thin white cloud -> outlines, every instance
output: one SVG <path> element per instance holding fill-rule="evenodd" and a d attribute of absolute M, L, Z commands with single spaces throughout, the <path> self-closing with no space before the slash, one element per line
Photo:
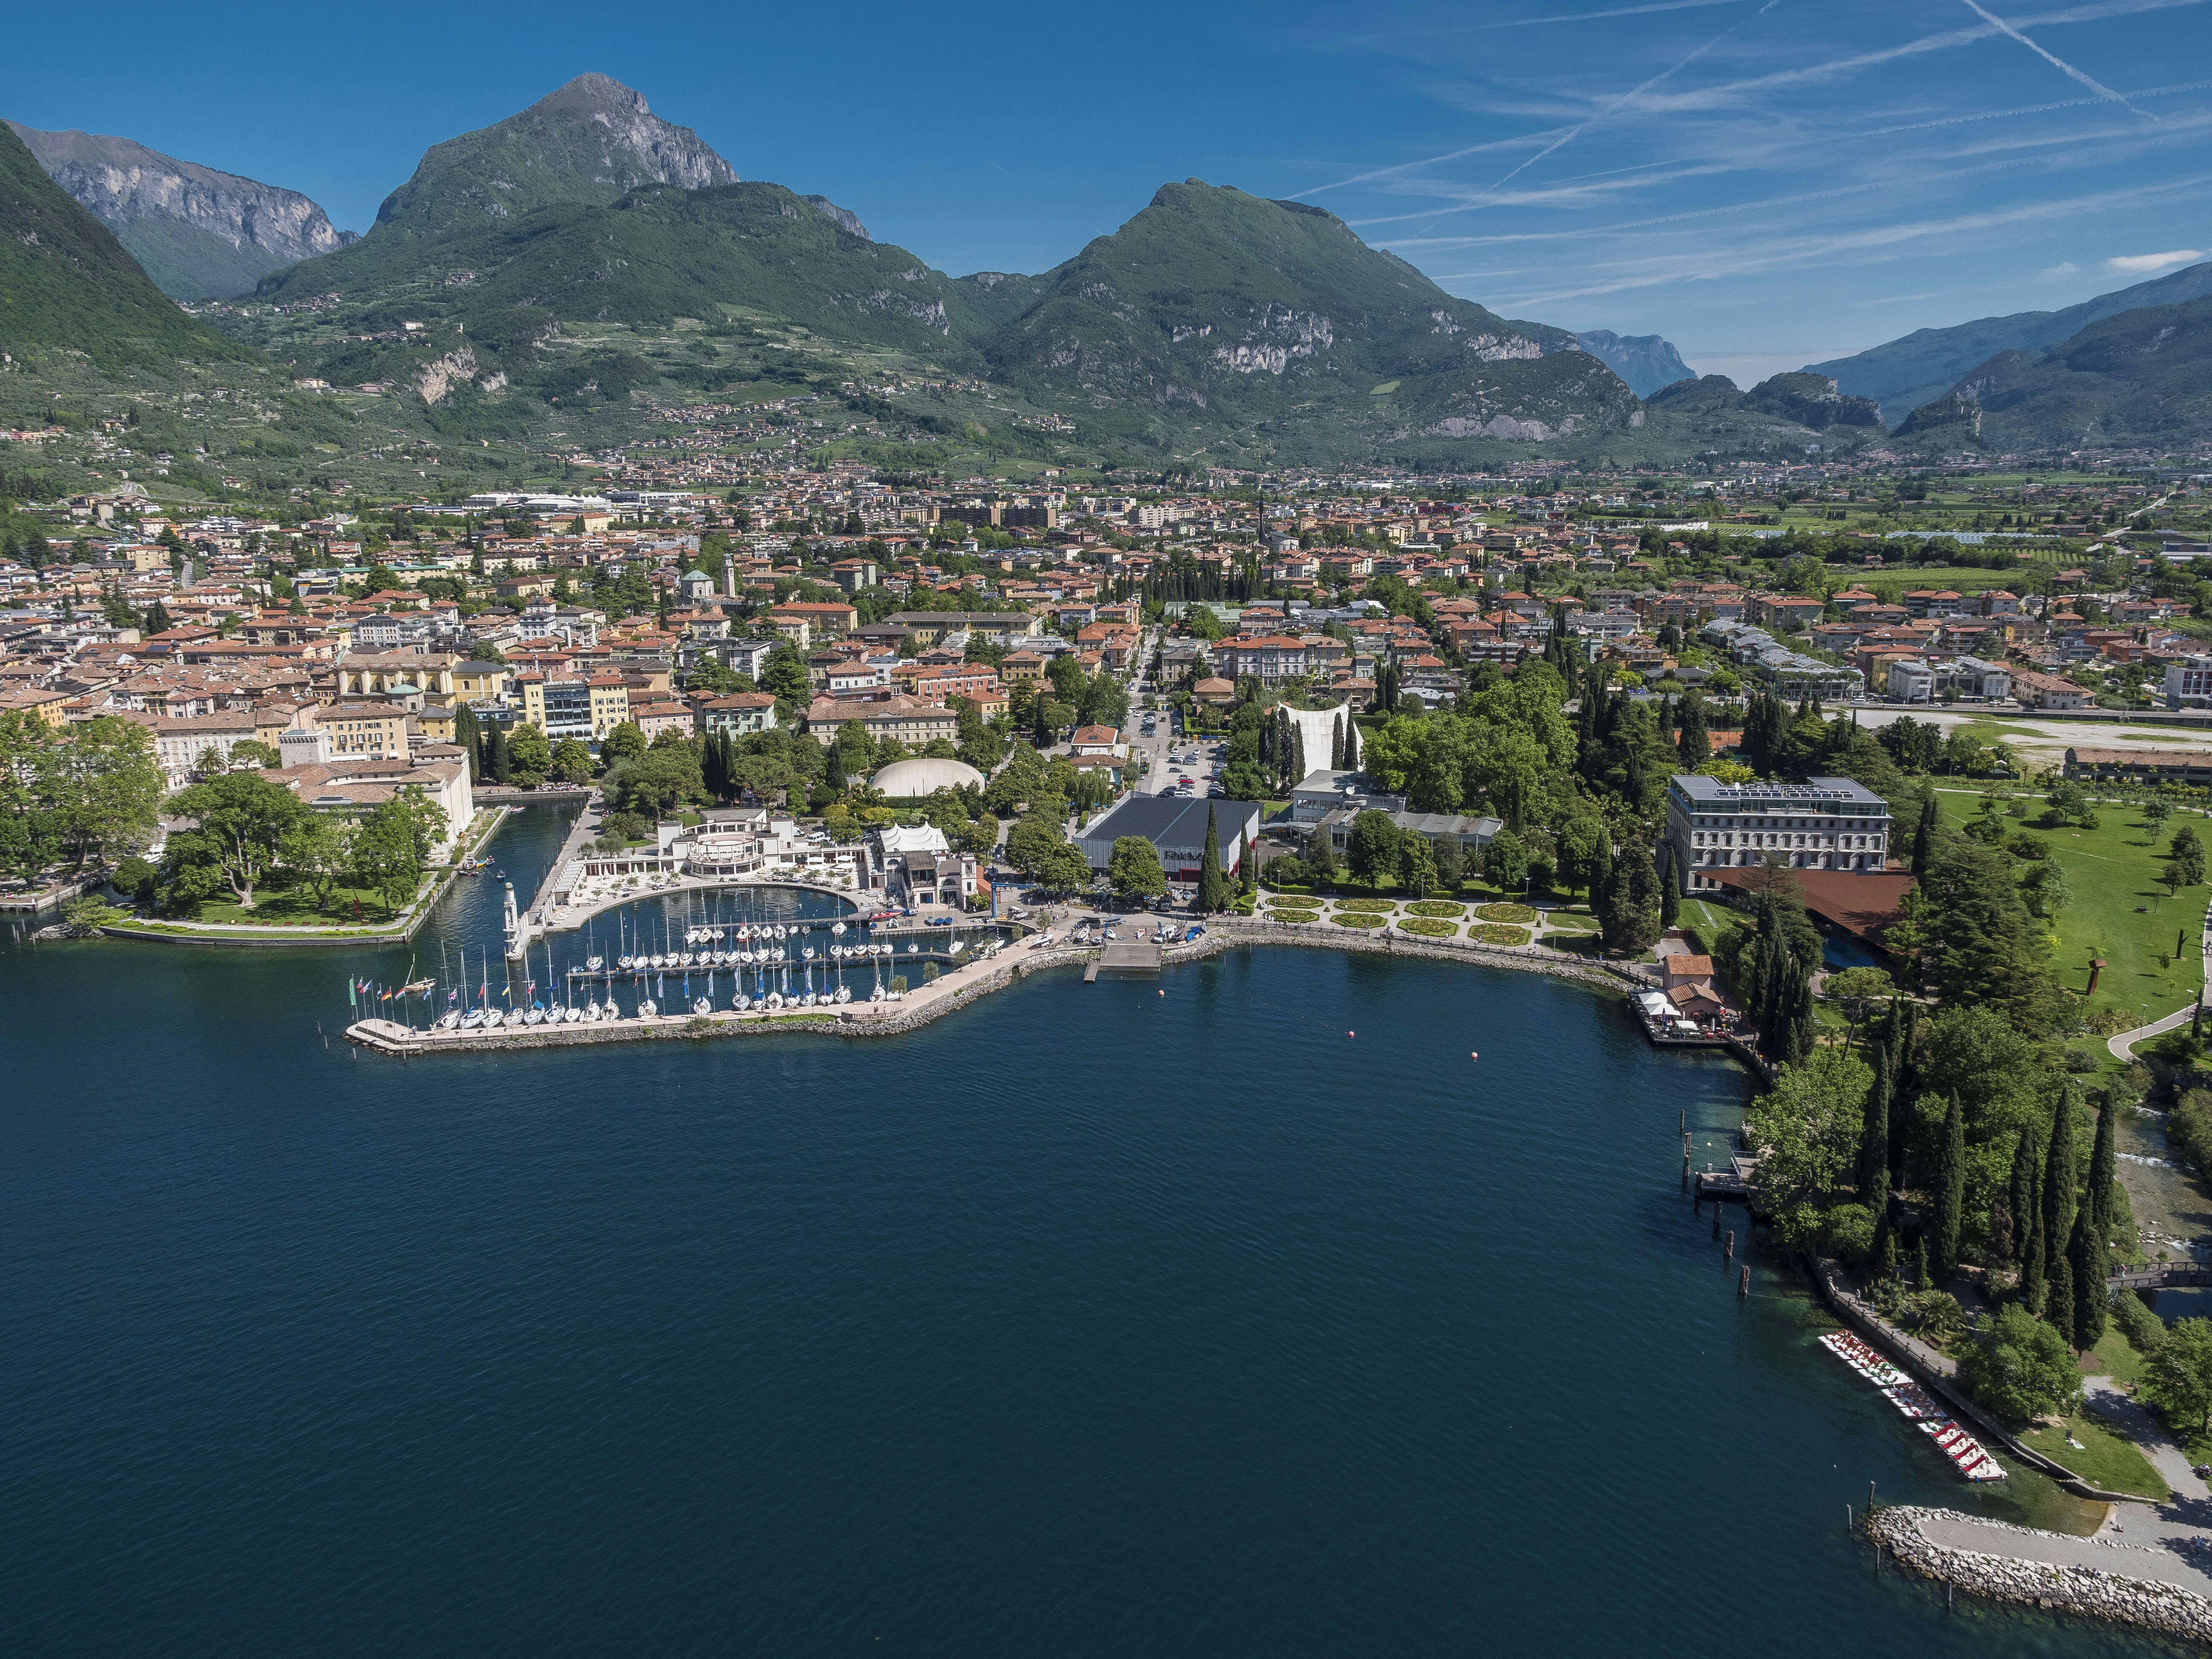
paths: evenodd
<path fill-rule="evenodd" d="M 1636 259 L 1606 267 L 1620 274 L 1593 283 L 1492 301 L 1516 309 L 1671 283 L 1712 281 L 1813 264 L 1833 263 L 1842 255 L 1869 254 L 1876 257 L 1932 237 L 1960 238 L 2026 222 L 2116 210 L 2212 185 L 2212 173 L 2199 173 L 2123 191 L 2103 191 L 1973 214 L 1873 227 L 1839 234 L 1782 238 L 1734 248 L 1704 246 L 1692 252 Z"/>
<path fill-rule="evenodd" d="M 2098 106 L 2107 100 L 2100 97 L 2063 100 L 2010 109 L 1986 111 L 1867 130 L 1860 137 L 1876 137 L 1985 121 L 2012 118 Z M 2125 94 L 2130 100 L 2177 95 L 2212 88 L 2212 81 L 2201 81 L 2137 90 Z"/>
<path fill-rule="evenodd" d="M 2106 269 L 2117 273 L 2142 275 L 2204 259 L 2209 256 L 2204 250 L 2180 249 L 2164 252 L 2108 258 L 2104 263 Z"/>
<path fill-rule="evenodd" d="M 2104 99 L 2121 104 L 2144 119 L 2157 119 L 2118 94 L 2034 41 L 2020 28 L 1990 12 L 1976 0 L 1963 0 L 1964 5 L 2011 39 L 2031 50 L 2068 76 L 2100 94 Z"/>
<path fill-rule="evenodd" d="M 1486 32 L 1497 29 L 1576 22 L 1712 7 L 1717 5 L 1746 3 L 1747 0 L 1662 0 L 1658 3 L 1647 3 L 1589 12 L 1510 20 L 1470 26 L 1465 31 L 1443 31 L 1447 33 L 1467 32 Z"/>
<path fill-rule="evenodd" d="M 2038 274 L 2047 280 L 2061 280 L 2079 274 L 2081 267 L 2074 262 L 2065 261 L 2043 270 Z"/>
<path fill-rule="evenodd" d="M 1494 192 L 1523 171 L 1540 161 L 1668 80 L 1733 35 L 1742 26 L 1739 22 L 1710 40 L 1674 64 L 1620 97 L 1570 130 L 1543 149 L 1516 165 L 1491 187 Z M 1780 0 L 1765 0 L 1752 21 L 1771 10 Z"/>

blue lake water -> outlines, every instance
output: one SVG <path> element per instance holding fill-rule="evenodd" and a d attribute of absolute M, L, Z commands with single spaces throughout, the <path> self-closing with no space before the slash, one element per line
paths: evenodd
<path fill-rule="evenodd" d="M 415 958 L 497 942 L 497 884 L 460 886 L 412 951 L 309 953 L 0 943 L 0 1638 L 10 1655 L 697 1652 L 1613 1654 L 2131 1654 L 2161 1650 L 2112 1630 L 1943 1601 L 1845 1534 L 1844 1508 L 1867 1493 L 2039 1516 L 2061 1505 L 2040 1484 L 1972 1492 L 1889 1407 L 1814 1344 L 1822 1323 L 1796 1275 L 1759 1261 L 1746 1302 L 1679 1188 L 1679 1119 L 1717 1157 L 1747 1093 L 1734 1066 L 1649 1048 L 1615 1002 L 1543 978 L 1288 949 L 1237 952 L 1148 981 L 1044 975 L 897 1041 L 790 1036 L 390 1062 L 318 1036 L 343 1024 L 348 975 L 398 982 Z M 560 838 L 559 819 L 534 810 L 502 831 L 497 855 L 526 896 Z"/>

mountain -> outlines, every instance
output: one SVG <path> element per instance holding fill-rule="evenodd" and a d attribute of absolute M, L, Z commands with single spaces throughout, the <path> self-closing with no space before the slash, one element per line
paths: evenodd
<path fill-rule="evenodd" d="M 2091 325 L 2131 309 L 2180 303 L 2212 295 L 2212 263 L 2206 262 L 2055 312 L 2028 312 L 1978 319 L 1943 329 L 1924 329 L 1854 356 L 1808 366 L 1808 372 L 1832 376 L 1844 392 L 1876 398 L 1891 423 L 1900 421 L 1921 405 L 1942 396 L 1960 380 L 2002 351 L 2029 351 L 2069 340 Z"/>
<path fill-rule="evenodd" d="M 1574 337 L 1582 349 L 1606 362 L 1639 398 L 1646 398 L 1667 386 L 1696 378 L 1671 343 L 1660 336 L 1622 337 L 1607 329 L 1576 332 Z"/>
<path fill-rule="evenodd" d="M 103 369 L 184 359 L 248 359 L 251 351 L 190 318 L 157 289 L 112 231 L 52 180 L 12 127 L 0 130 L 0 347 L 15 354 L 40 346 L 79 351 Z"/>
<path fill-rule="evenodd" d="M 1870 399 L 1841 394 L 1833 380 L 1808 373 L 1777 374 L 1745 392 L 1726 376 L 1713 374 L 1675 382 L 1650 395 L 1645 406 L 1653 415 L 1674 420 L 1702 435 L 1708 446 L 1722 450 L 1763 452 L 1818 443 L 1825 448 L 1854 445 L 1884 434 L 1879 407 Z"/>
<path fill-rule="evenodd" d="M 516 221 L 547 206 L 576 203 L 607 204 L 642 186 L 658 184 L 696 189 L 734 184 L 735 170 L 692 131 L 653 116 L 642 95 L 606 76 L 589 72 L 577 77 L 515 116 L 434 146 L 425 153 L 412 176 L 382 203 L 369 237 L 439 237 Z"/>
<path fill-rule="evenodd" d="M 1524 445 L 1631 431 L 1644 419 L 1629 389 L 1564 331 L 1505 319 L 1441 289 L 1407 262 L 1366 245 L 1336 216 L 1303 203 L 1272 201 L 1194 179 L 1163 186 L 1143 212 L 1010 296 L 1033 301 L 979 341 L 995 377 L 1031 395 L 1085 404 L 1130 436 L 1169 447 L 1206 434 L 1249 452 L 1315 455 L 1479 443 Z"/>
<path fill-rule="evenodd" d="M 824 196 L 817 194 L 805 196 L 799 198 L 824 215 L 842 229 L 863 240 L 872 240 L 865 226 L 854 213 L 831 202 Z"/>
<path fill-rule="evenodd" d="M 323 209 L 306 196 L 162 155 L 127 138 L 75 131 L 41 131 L 9 120 L 7 124 L 55 182 L 108 226 L 164 294 L 185 301 L 249 293 L 263 276 L 298 261 L 339 248 L 356 237 L 334 229 Z"/>
<path fill-rule="evenodd" d="M 2177 304 L 2140 307 L 2096 321 L 2064 341 L 2034 350 L 2002 350 L 1973 368 L 1944 395 L 1917 409 L 1898 429 L 1898 441 L 1936 453 L 1970 449 L 2000 453 L 2057 448 L 2179 445 L 2201 441 L 2212 429 L 2212 295 Z"/>
<path fill-rule="evenodd" d="M 974 368 L 975 356 L 963 343 L 976 325 L 958 285 L 898 246 L 872 241 L 783 186 L 755 181 L 701 190 L 649 185 L 608 206 L 568 204 L 427 242 L 374 234 L 343 251 L 290 269 L 264 283 L 262 297 L 281 303 L 332 293 L 350 304 L 349 332 L 388 337 L 366 346 L 346 345 L 320 372 L 343 383 L 392 378 L 466 347 L 469 368 L 527 382 L 568 378 L 557 342 L 564 324 L 622 324 L 640 333 L 668 333 L 686 318 L 728 335 L 734 316 L 797 325 L 818 339 L 846 345 L 896 348 Z"/>

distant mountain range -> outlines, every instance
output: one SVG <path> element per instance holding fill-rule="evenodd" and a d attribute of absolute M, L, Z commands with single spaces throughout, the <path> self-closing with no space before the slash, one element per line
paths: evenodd
<path fill-rule="evenodd" d="M 178 360 L 245 360 L 253 355 L 242 345 L 190 318 L 157 289 L 115 234 L 52 179 L 12 126 L 0 126 L 0 347 L 14 356 L 38 356 L 54 351 L 81 353 L 101 369 L 112 370 Z"/>
<path fill-rule="evenodd" d="M 1946 328 L 1923 329 L 1853 356 L 1807 366 L 1807 372 L 1832 377 L 1844 393 L 1871 397 L 1881 403 L 1886 421 L 1895 426 L 1922 404 L 1943 398 L 1960 382 L 2002 352 L 2030 351 L 2069 340 L 2097 322 L 2141 307 L 2176 304 L 2212 295 L 2212 263 L 2206 262 L 2059 310 L 1984 318 Z"/>
<path fill-rule="evenodd" d="M 898 387 L 957 382 L 1011 419 L 1082 434 L 1103 450 L 1243 464 L 1482 464 L 1534 453 L 1623 463 L 1800 454 L 1886 442 L 1882 404 L 1844 377 L 1812 372 L 1775 377 L 1745 392 L 1723 377 L 1695 378 L 1668 341 L 1510 319 L 1446 291 L 1323 210 L 1192 179 L 1164 185 L 1123 226 L 1042 275 L 940 273 L 826 198 L 746 180 L 692 131 L 653 116 L 642 96 L 605 76 L 583 75 L 508 119 L 433 146 L 361 239 L 340 234 L 307 198 L 163 156 L 124 140 L 26 131 L 47 173 L 106 219 L 175 295 L 222 295 L 252 276 L 257 304 L 219 313 L 226 330 L 278 351 L 295 375 L 410 389 L 434 406 L 457 394 L 484 403 L 504 433 L 520 433 L 560 403 L 626 401 L 637 388 L 723 393 L 762 379 L 857 392 L 854 382 L 888 381 L 870 416 L 945 434 L 961 429 Z M 120 292 L 137 269 L 118 246 L 116 258 L 43 266 L 40 329 L 63 315 L 101 316 L 101 304 L 64 293 L 70 270 Z M 1964 393 L 1913 428 L 1921 443 L 1996 417 L 1993 403 Z M 2027 409 L 2055 369 L 2008 368 L 2002 392 Z M 2130 431 L 2143 423 L 2126 394 L 2108 384 L 2100 392 Z M 91 331 L 150 338 L 127 307 Z M 0 341 L 27 314 L 1 289 Z"/>
<path fill-rule="evenodd" d="M 1647 398 L 1665 386 L 1696 378 L 1671 343 L 1660 336 L 1622 337 L 1608 330 L 1577 331 L 1574 337 L 1583 349 L 1605 362 L 1639 398 Z"/>
<path fill-rule="evenodd" d="M 2212 432 L 2212 296 L 2177 304 L 2137 307 L 2098 320 L 2063 342 L 2038 349 L 2002 351 L 1978 365 L 1943 396 L 1916 409 L 1898 430 L 1899 443 L 1942 453 L 1969 449 L 2007 453 L 2053 448 L 2185 445 Z"/>
<path fill-rule="evenodd" d="M 358 239 L 354 233 L 336 231 L 323 210 L 306 196 L 162 155 L 127 138 L 70 131 L 41 131 L 9 120 L 7 124 L 51 178 L 111 228 L 153 281 L 173 300 L 198 300 L 246 294 L 265 276 L 306 258 L 332 252 Z"/>

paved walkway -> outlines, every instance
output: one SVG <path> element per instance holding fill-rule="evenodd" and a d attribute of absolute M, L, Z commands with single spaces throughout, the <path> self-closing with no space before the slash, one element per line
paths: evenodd
<path fill-rule="evenodd" d="M 2130 1438 L 2181 1500 L 2212 1504 L 2212 1487 L 2196 1474 L 2188 1457 L 2155 1414 L 2124 1392 L 2109 1376 L 2097 1376 L 2084 1379 L 2085 1400 Z"/>
<path fill-rule="evenodd" d="M 2174 1029 L 2190 1021 L 2196 1012 L 2196 1001 L 2159 1020 L 2110 1038 L 2107 1050 L 2122 1062 L 2131 1061 L 2133 1047 L 2138 1042 Z M 2202 942 L 2203 982 L 2212 986 L 2212 907 L 2209 907 L 2203 924 Z"/>
<path fill-rule="evenodd" d="M 2151 1510 L 2132 1504 L 2114 1506 L 2114 1519 L 2091 1538 L 2026 1529 L 1948 1510 L 1923 1518 L 1918 1524 L 1923 1536 L 1942 1547 L 2063 1566 L 2085 1567 L 2108 1573 L 2168 1583 L 2212 1599 L 2212 1529 L 2203 1525 L 2205 1505 L 2197 1505 L 2194 1521 L 2185 1514 L 2192 1506 L 2178 1504 Z"/>

